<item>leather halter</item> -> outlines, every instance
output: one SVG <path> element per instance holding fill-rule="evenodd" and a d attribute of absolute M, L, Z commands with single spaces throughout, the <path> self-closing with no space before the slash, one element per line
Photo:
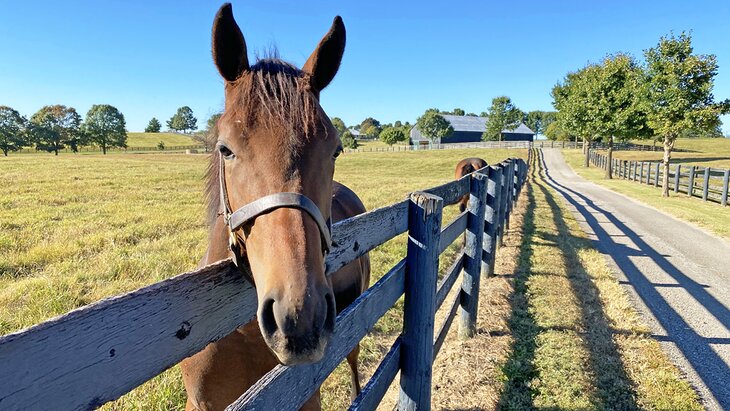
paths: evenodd
<path fill-rule="evenodd" d="M 231 212 L 225 177 L 225 160 L 219 156 L 220 169 L 219 174 L 220 197 L 224 220 L 229 230 L 229 248 L 234 256 L 233 261 L 244 276 L 253 284 L 253 279 L 247 271 L 243 268 L 246 264 L 241 253 L 241 246 L 235 232 L 243 226 L 254 221 L 258 217 L 280 208 L 292 208 L 304 211 L 315 221 L 319 229 L 322 245 L 322 251 L 325 256 L 329 253 L 332 244 L 331 237 L 331 223 L 329 219 L 325 220 L 320 210 L 312 200 L 300 193 L 288 192 L 279 192 L 262 197 Z"/>

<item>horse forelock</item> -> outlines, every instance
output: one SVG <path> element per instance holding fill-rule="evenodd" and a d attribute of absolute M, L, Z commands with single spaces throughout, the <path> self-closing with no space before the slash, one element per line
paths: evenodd
<path fill-rule="evenodd" d="M 280 141 L 266 141 L 261 144 L 279 144 L 294 153 L 299 153 L 303 145 L 319 134 L 327 139 L 326 125 L 329 121 L 326 115 L 320 115 L 318 99 L 311 90 L 309 75 L 295 66 L 277 57 L 274 50 L 274 57 L 259 58 L 255 64 L 235 81 L 227 84 L 225 110 L 220 121 L 234 123 L 243 131 L 242 135 L 250 135 L 249 131 L 255 128 L 263 128 L 265 134 L 271 139 L 284 139 Z M 212 225 L 220 209 L 219 168 L 220 155 L 216 151 L 211 155 L 206 175 L 207 184 L 205 192 L 208 205 L 208 222 Z"/>

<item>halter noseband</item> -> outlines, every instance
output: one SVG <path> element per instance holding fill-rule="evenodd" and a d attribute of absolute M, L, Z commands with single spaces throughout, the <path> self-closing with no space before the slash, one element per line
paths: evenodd
<path fill-rule="evenodd" d="M 229 248 L 234 256 L 233 261 L 242 273 L 253 283 L 253 279 L 243 270 L 244 262 L 240 251 L 240 245 L 235 232 L 244 225 L 254 220 L 261 215 L 266 214 L 280 208 L 292 208 L 304 211 L 315 221 L 319 229 L 322 245 L 322 249 L 325 257 L 330 250 L 332 245 L 331 236 L 331 225 L 330 220 L 325 220 L 320 210 L 312 200 L 302 194 L 291 192 L 283 192 L 271 194 L 260 198 L 231 212 L 225 179 L 225 160 L 219 156 L 220 169 L 219 174 L 219 181 L 221 205 L 225 222 L 229 230 Z"/>

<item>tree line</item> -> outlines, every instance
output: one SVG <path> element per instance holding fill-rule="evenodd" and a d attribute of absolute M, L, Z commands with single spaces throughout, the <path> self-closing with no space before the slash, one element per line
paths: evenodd
<path fill-rule="evenodd" d="M 54 152 L 57 156 L 60 151 L 67 148 L 74 152 L 78 152 L 79 148 L 85 146 L 98 146 L 104 154 L 111 148 L 127 148 L 126 122 L 123 114 L 116 107 L 106 104 L 98 104 L 91 107 L 83 120 L 75 108 L 62 105 L 48 105 L 41 108 L 28 119 L 13 108 L 6 106 L 0 106 L 0 148 L 5 156 L 26 147 L 33 147 L 39 151 Z M 167 123 L 169 129 L 183 132 L 195 130 L 197 121 L 189 107 L 185 106 L 179 108 Z M 160 121 L 153 117 L 144 132 L 159 132 L 161 128 Z"/>
<path fill-rule="evenodd" d="M 482 141 L 494 141 L 501 140 L 501 132 L 506 129 L 513 129 L 523 122 L 537 134 L 546 134 L 550 132 L 550 125 L 556 120 L 556 112 L 538 110 L 525 112 L 516 107 L 508 96 L 498 96 L 493 99 L 488 111 L 478 114 L 458 108 L 448 111 L 432 108 L 427 109 L 416 121 L 413 125 L 408 122 L 397 121 L 393 123 L 383 124 L 371 117 L 366 118 L 360 123 L 348 128 L 340 118 L 336 117 L 332 118 L 333 125 L 338 129 L 344 146 L 351 148 L 357 148 L 357 142 L 353 135 L 352 130 L 356 130 L 359 135 L 380 140 L 389 145 L 409 142 L 410 131 L 415 126 L 423 136 L 432 141 L 448 137 L 455 130 L 443 115 L 486 117 L 486 130 L 482 135 Z"/>
<path fill-rule="evenodd" d="M 721 136 L 719 115 L 729 112 L 730 100 L 715 102 L 712 92 L 714 80 L 718 67 L 715 55 L 694 54 L 690 34 L 683 32 L 677 36 L 671 34 L 660 39 L 657 45 L 644 51 L 644 61 L 640 62 L 632 55 L 621 52 L 607 55 L 599 63 L 590 63 L 577 71 L 568 73 L 552 90 L 553 104 L 558 111 L 552 130 L 559 139 L 574 137 L 583 139 L 587 148 L 592 141 L 604 141 L 608 148 L 608 163 L 612 160 L 613 142 L 631 139 L 650 139 L 663 142 L 663 196 L 668 196 L 668 171 L 672 150 L 678 137 Z M 612 169 L 607 167 L 606 178 L 612 178 Z M 588 166 L 588 149 L 584 166 Z"/>

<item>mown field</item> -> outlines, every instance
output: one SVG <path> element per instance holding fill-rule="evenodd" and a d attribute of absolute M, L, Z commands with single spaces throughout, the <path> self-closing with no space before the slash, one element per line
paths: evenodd
<path fill-rule="evenodd" d="M 680 149 L 691 150 L 687 152 L 672 152 L 672 163 L 692 165 L 700 165 L 704 167 L 730 168 L 730 139 L 726 138 L 706 138 L 702 139 L 678 139 L 675 144 L 675 147 Z M 641 161 L 651 161 L 655 162 L 663 160 L 662 144 L 657 144 L 657 151 L 614 151 L 615 157 L 622 160 Z M 637 141 L 634 143 L 643 144 L 647 142 Z"/>
<path fill-rule="evenodd" d="M 0 159 L 0 171 L 6 184 L 0 202 L 0 334 L 15 331 L 105 297 L 132 290 L 194 268 L 204 252 L 206 233 L 202 195 L 206 155 L 115 155 L 104 156 L 19 156 Z M 360 195 L 369 210 L 404 199 L 408 192 L 441 184 L 452 179 L 454 166 L 461 158 L 478 155 L 493 163 L 514 155 L 525 157 L 525 150 L 445 150 L 424 152 L 344 154 L 338 161 L 336 179 L 348 185 Z M 183 407 L 184 397 L 179 370 L 176 366 L 106 408 L 111 409 L 176 409 Z M 365 338 L 361 355 L 365 377 L 372 373 L 374 364 L 401 328 L 397 309 L 390 312 L 377 326 L 372 336 Z M 372 252 L 373 283 L 405 254 L 405 236 L 400 236 Z M 349 375 L 340 367 L 326 383 L 323 398 L 326 409 L 341 409 L 349 396 Z M 446 265 L 455 253 L 454 244 L 441 263 Z M 456 215 L 455 207 L 448 207 L 444 222 Z"/>
<path fill-rule="evenodd" d="M 200 144 L 188 136 L 176 133 L 168 133 L 164 132 L 156 133 L 132 132 L 127 132 L 127 145 L 130 147 L 158 147 L 159 142 L 163 142 L 165 146 L 169 147 L 176 146 L 195 146 Z"/>

